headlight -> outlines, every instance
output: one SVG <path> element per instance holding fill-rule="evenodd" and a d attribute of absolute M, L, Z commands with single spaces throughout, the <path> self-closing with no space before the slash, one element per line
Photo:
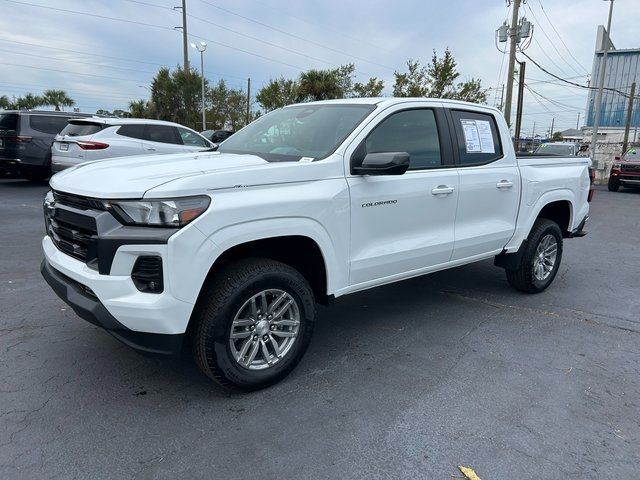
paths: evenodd
<path fill-rule="evenodd" d="M 612 165 L 612 169 L 620 169 L 621 167 L 621 163 L 613 163 Z"/>
<path fill-rule="evenodd" d="M 195 196 L 171 199 L 153 200 L 111 201 L 104 203 L 124 224 L 165 227 L 183 227 L 201 215 L 208 207 L 210 203 L 210 196 Z"/>

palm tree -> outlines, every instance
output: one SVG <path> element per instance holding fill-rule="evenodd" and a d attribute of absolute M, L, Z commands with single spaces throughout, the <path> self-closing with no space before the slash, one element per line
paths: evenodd
<path fill-rule="evenodd" d="M 6 95 L 2 95 L 1 97 L 0 95 L 0 109 L 10 109 L 12 105 L 11 101 L 9 99 Z"/>
<path fill-rule="evenodd" d="M 299 94 L 304 99 L 314 101 L 331 99 L 342 98 L 343 92 L 339 80 L 334 72 L 326 70 L 310 70 L 300 74 L 299 81 Z"/>
<path fill-rule="evenodd" d="M 130 116 L 134 118 L 145 118 L 148 116 L 149 106 L 148 101 L 142 100 L 129 101 L 129 108 Z"/>
<path fill-rule="evenodd" d="M 40 106 L 47 104 L 43 98 L 43 97 L 31 94 L 32 93 L 28 93 L 23 96 L 18 98 L 15 103 L 15 107 L 18 109 L 34 109 Z"/>
<path fill-rule="evenodd" d="M 43 92 L 44 105 L 54 106 L 56 111 L 60 111 L 63 107 L 67 106 L 69 107 L 75 105 L 75 101 L 63 90 L 47 90 Z"/>

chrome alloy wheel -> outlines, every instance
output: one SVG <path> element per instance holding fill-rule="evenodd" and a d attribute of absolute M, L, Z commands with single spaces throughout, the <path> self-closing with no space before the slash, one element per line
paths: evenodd
<path fill-rule="evenodd" d="M 555 265 L 557 256 L 558 246 L 556 238 L 552 234 L 548 234 L 542 238 L 536 250 L 533 261 L 533 272 L 536 279 L 540 281 L 546 280 L 550 275 Z"/>
<path fill-rule="evenodd" d="M 232 323 L 229 339 L 229 344 L 231 351 L 239 365 L 250 370 L 260 370 L 268 368 L 274 365 L 284 358 L 290 351 L 298 335 L 300 324 L 300 309 L 292 296 L 283 290 L 275 289 L 268 289 L 260 292 L 245 302 L 236 314 Z"/>

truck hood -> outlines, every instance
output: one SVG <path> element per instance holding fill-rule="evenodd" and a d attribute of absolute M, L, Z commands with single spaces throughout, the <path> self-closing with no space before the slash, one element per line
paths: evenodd
<path fill-rule="evenodd" d="M 194 153 L 166 154 L 125 157 L 88 162 L 63 171 L 53 176 L 50 181 L 51 187 L 56 190 L 94 198 L 142 198 L 146 192 L 169 182 L 184 178 L 226 172 L 242 181 L 242 172 L 260 166 L 266 166 L 270 163 L 254 155 L 221 154 L 217 152 Z"/>

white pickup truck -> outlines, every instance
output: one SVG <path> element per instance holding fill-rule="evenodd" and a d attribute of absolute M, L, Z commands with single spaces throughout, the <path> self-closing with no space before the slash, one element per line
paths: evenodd
<path fill-rule="evenodd" d="M 495 264 L 506 269 L 507 281 L 519 291 L 534 293 L 547 289 L 559 269 L 565 238 L 584 235 L 590 189 L 589 159 L 576 157 L 516 157 L 507 126 L 498 109 L 448 100 L 388 98 L 339 100 L 293 105 L 266 114 L 222 143 L 216 151 L 126 158 L 83 164 L 53 176 L 44 205 L 47 236 L 42 241 L 45 257 L 40 270 L 51 287 L 79 316 L 103 328 L 123 342 L 143 352 L 176 354 L 189 345 L 202 372 L 225 387 L 249 390 L 263 387 L 282 379 L 299 362 L 309 344 L 316 318 L 316 303 L 328 303 L 332 298 L 444 269 L 495 257 Z"/>

